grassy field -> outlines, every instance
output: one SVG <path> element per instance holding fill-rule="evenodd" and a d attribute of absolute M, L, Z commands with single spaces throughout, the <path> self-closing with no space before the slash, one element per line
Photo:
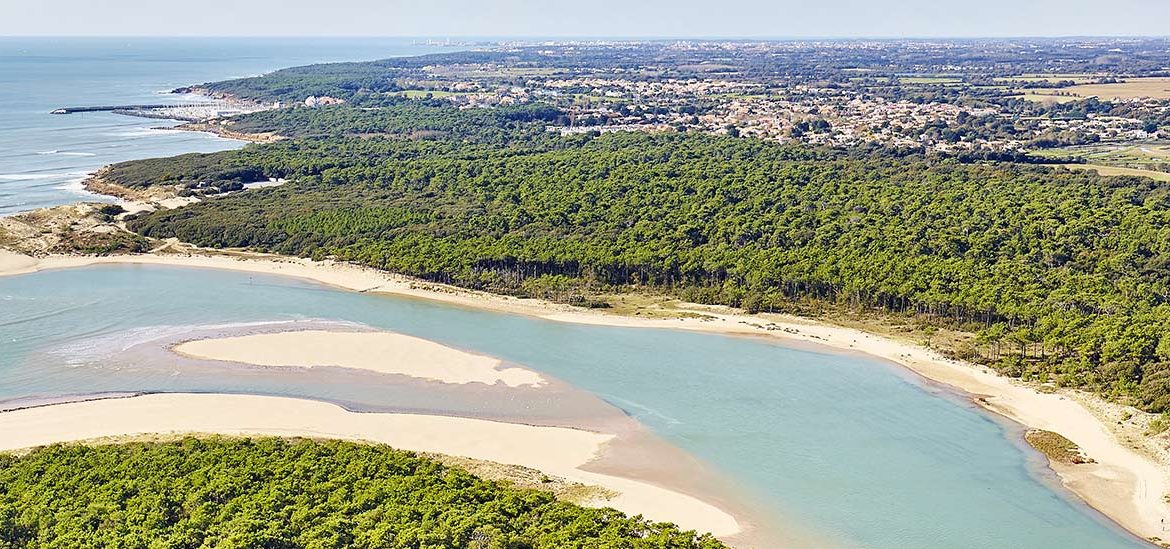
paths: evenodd
<path fill-rule="evenodd" d="M 1076 73 L 1069 73 L 1067 74 L 1026 74 L 1018 76 L 1000 78 L 996 80 L 1007 82 L 1047 82 L 1051 83 L 1069 80 L 1079 84 L 1089 84 L 1107 75 Z"/>
<path fill-rule="evenodd" d="M 1080 97 L 1070 96 L 1054 95 L 1047 93 L 1040 93 L 1040 91 L 1029 91 L 1013 97 L 1017 97 L 1029 101 L 1041 103 L 1047 102 L 1064 103 L 1075 101 L 1081 99 Z"/>
<path fill-rule="evenodd" d="M 1163 141 L 1112 143 L 1074 146 L 1054 149 L 1031 151 L 1031 154 L 1042 157 L 1067 159 L 1074 158 L 1083 158 L 1090 164 L 1120 168 L 1164 172 L 1161 166 L 1170 165 L 1170 143 Z"/>
<path fill-rule="evenodd" d="M 1032 90 L 1029 93 L 1040 95 L 1050 95 L 1057 92 L 1069 94 L 1082 98 L 1096 96 L 1102 99 L 1117 100 L 1140 98 L 1170 99 L 1170 78 L 1160 77 L 1156 78 L 1131 78 L 1124 82 L 1113 84 L 1083 84 L 1055 90 L 1042 89 Z"/>
<path fill-rule="evenodd" d="M 1151 170 L 1129 168 L 1091 164 L 1052 164 L 1048 166 L 1057 167 L 1062 166 L 1069 169 L 1080 170 L 1092 170 L 1103 176 L 1137 176 L 1148 177 L 1155 180 L 1165 182 L 1170 182 L 1170 173 Z"/>
<path fill-rule="evenodd" d="M 941 85 L 962 83 L 963 79 L 958 77 L 940 76 L 915 76 L 911 77 L 900 77 L 898 81 L 902 84 L 932 84 Z"/>

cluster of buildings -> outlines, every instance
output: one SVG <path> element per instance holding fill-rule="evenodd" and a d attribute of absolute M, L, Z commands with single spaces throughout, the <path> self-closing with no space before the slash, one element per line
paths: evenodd
<path fill-rule="evenodd" d="M 757 81 L 721 77 L 717 63 L 687 68 L 709 76 L 669 77 L 655 76 L 653 68 L 540 73 L 522 68 L 489 65 L 437 66 L 423 79 L 400 82 L 404 87 L 415 88 L 414 94 L 427 93 L 466 108 L 484 108 L 540 102 L 552 103 L 566 112 L 566 119 L 552 129 L 564 133 L 599 131 L 696 131 L 845 147 L 866 144 L 945 151 L 978 149 L 1013 150 L 1041 142 L 1066 143 L 1150 138 L 1139 119 L 1097 115 L 1067 119 L 1040 117 L 1030 121 L 995 107 L 966 107 L 943 101 L 915 101 L 885 97 L 853 87 L 823 83 L 763 84 Z M 971 120 L 985 120 L 998 117 L 997 131 L 971 124 Z"/>
<path fill-rule="evenodd" d="M 552 128 L 564 134 L 597 131 L 697 131 L 720 134 L 728 133 L 784 141 L 795 140 L 812 144 L 844 146 L 872 143 L 894 147 L 919 147 L 939 151 L 982 149 L 1015 150 L 1044 139 L 1064 143 L 1147 139 L 1155 136 L 1144 129 L 1141 119 L 1093 114 L 1075 118 L 1036 117 L 1027 120 L 993 107 L 966 107 L 944 102 L 922 102 L 889 99 L 846 88 L 809 86 L 771 87 L 748 82 L 717 79 L 647 79 L 583 76 L 567 78 L 532 78 L 521 84 L 493 85 L 478 81 L 457 81 L 434 90 L 434 97 L 443 98 L 465 108 L 483 108 L 543 101 L 555 104 L 568 114 L 564 125 Z M 1013 129 L 1007 134 L 972 130 L 969 121 L 998 116 Z"/>
<path fill-rule="evenodd" d="M 881 97 L 865 97 L 859 94 L 846 95 L 837 90 L 820 90 L 805 87 L 786 97 L 753 98 L 733 100 L 700 117 L 701 130 L 721 132 L 734 131 L 742 135 L 782 140 L 797 140 L 808 143 L 844 146 L 870 142 L 899 147 L 914 146 L 940 147 L 953 146 L 959 139 L 945 139 L 941 132 L 927 132 L 928 128 L 950 127 L 961 124 L 964 120 L 996 113 L 995 109 L 985 108 L 969 109 L 946 103 L 920 103 L 888 100 Z M 987 140 L 971 140 L 970 146 L 992 146 Z"/>
<path fill-rule="evenodd" d="M 337 105 L 345 103 L 343 99 L 326 96 L 307 96 L 303 103 L 306 107 L 313 108 L 317 108 L 332 105 Z"/>
<path fill-rule="evenodd" d="M 617 42 L 610 44 L 551 44 L 533 51 L 550 62 L 525 60 L 523 47 L 516 50 L 516 60 L 431 65 L 397 79 L 395 85 L 409 97 L 427 97 L 451 102 L 462 108 L 486 108 L 542 102 L 556 105 L 566 116 L 550 129 L 566 133 L 597 131 L 696 131 L 845 147 L 866 144 L 944 151 L 972 149 L 1015 150 L 1027 147 L 1154 138 L 1155 132 L 1133 114 L 1091 113 L 1075 116 L 1031 113 L 1031 109 L 995 105 L 977 92 L 1010 66 L 1017 72 L 1032 67 L 1026 52 L 1039 48 L 1062 54 L 1069 44 L 1027 41 L 978 45 L 940 41 L 915 41 L 894 45 L 880 41 L 772 42 L 681 42 L 659 45 Z M 973 62 L 960 54 L 974 47 L 1003 63 Z M 304 104 L 313 107 L 341 101 L 327 97 L 309 97 Z M 1140 117 L 1151 108 L 1170 109 L 1170 102 L 1153 100 Z"/>

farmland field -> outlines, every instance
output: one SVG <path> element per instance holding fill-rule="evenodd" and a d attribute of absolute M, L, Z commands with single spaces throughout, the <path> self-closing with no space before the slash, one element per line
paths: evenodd
<path fill-rule="evenodd" d="M 1170 165 L 1170 143 L 1155 141 L 1149 142 L 1136 142 L 1074 146 L 1045 150 L 1032 151 L 1033 155 L 1049 158 L 1069 159 L 1078 157 L 1093 165 L 1161 172 L 1167 171 L 1163 167 Z"/>
<path fill-rule="evenodd" d="M 1090 164 L 1064 164 L 1052 166 L 1061 166 L 1075 170 L 1092 170 L 1103 176 L 1131 176 L 1148 177 L 1157 181 L 1170 182 L 1170 173 L 1157 171 Z"/>
<path fill-rule="evenodd" d="M 1121 100 L 1139 98 L 1145 98 L 1170 99 L 1170 78 L 1164 77 L 1152 77 L 1150 78 L 1131 78 L 1124 82 L 1112 84 L 1083 84 L 1055 90 L 1034 90 L 1037 95 L 1049 95 L 1058 91 L 1082 98 L 1093 96 L 1108 100 Z"/>

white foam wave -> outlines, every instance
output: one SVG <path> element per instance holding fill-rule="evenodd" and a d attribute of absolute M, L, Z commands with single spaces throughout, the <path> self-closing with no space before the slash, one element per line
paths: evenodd
<path fill-rule="evenodd" d="M 84 182 L 89 176 L 80 176 L 71 179 L 56 187 L 57 189 L 80 194 L 88 195 L 103 196 L 101 195 L 96 195 L 84 188 Z"/>
<path fill-rule="evenodd" d="M 76 171 L 76 172 L 44 173 L 3 174 L 0 174 L 0 181 L 25 181 L 42 180 L 65 179 L 70 179 L 87 176 L 89 172 Z"/>
<path fill-rule="evenodd" d="M 96 153 L 84 152 L 64 151 L 53 149 L 55 150 L 43 151 L 39 151 L 35 154 L 40 155 L 58 155 L 65 156 L 86 157 L 97 156 Z"/>

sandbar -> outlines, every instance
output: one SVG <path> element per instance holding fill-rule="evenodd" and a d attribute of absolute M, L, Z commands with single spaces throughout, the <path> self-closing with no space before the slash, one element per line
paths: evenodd
<path fill-rule="evenodd" d="M 193 358 L 241 363 L 261 366 L 310 367 L 326 366 L 359 369 L 388 374 L 396 374 L 454 384 L 478 383 L 491 384 L 502 383 L 510 387 L 545 385 L 545 381 L 537 372 L 517 367 L 504 367 L 499 359 L 463 351 L 424 339 L 390 332 L 347 332 L 316 330 L 303 330 L 188 341 L 175 346 L 173 350 L 182 355 Z"/>

